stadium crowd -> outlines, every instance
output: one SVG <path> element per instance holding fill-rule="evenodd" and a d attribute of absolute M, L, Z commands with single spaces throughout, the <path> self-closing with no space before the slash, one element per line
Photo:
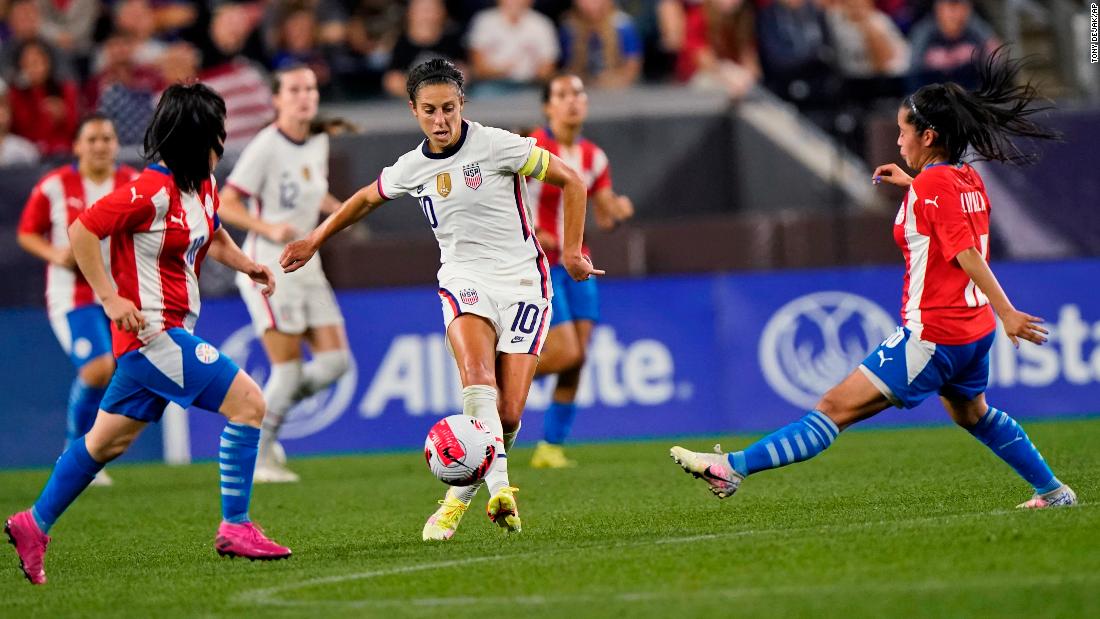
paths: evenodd
<path fill-rule="evenodd" d="M 160 93 L 171 83 L 198 78 L 223 95 L 228 106 L 227 151 L 240 150 L 273 116 L 268 71 L 302 63 L 316 70 L 324 101 L 405 96 L 405 71 L 430 56 L 455 59 L 470 77 L 470 97 L 487 97 L 537 86 L 558 69 L 580 74 L 592 88 L 623 88 L 640 81 L 677 83 L 726 92 L 736 100 L 759 84 L 805 109 L 834 102 L 840 94 L 892 95 L 932 81 L 951 79 L 971 87 L 973 52 L 994 48 L 996 35 L 970 0 L 407 0 L 279 0 L 183 2 L 176 0 L 0 0 L 0 166 L 67 158 L 79 118 L 96 111 L 114 120 L 122 145 L 139 144 Z"/>

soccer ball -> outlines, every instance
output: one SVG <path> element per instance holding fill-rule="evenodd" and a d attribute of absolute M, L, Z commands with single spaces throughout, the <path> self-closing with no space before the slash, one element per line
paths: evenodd
<path fill-rule="evenodd" d="M 441 419 L 431 428 L 425 441 L 424 455 L 429 468 L 436 477 L 445 483 L 455 486 L 466 486 L 480 480 L 486 475 L 496 458 L 497 454 L 492 433 L 477 419 L 463 414 L 454 414 Z"/>

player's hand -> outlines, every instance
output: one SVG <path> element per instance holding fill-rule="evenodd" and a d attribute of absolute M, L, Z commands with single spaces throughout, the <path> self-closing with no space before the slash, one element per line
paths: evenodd
<path fill-rule="evenodd" d="M 289 243 L 284 249 L 280 257 L 280 265 L 285 273 L 289 273 L 297 270 L 303 266 L 316 253 L 317 249 L 313 244 L 309 238 Z"/>
<path fill-rule="evenodd" d="M 1005 331 L 1015 347 L 1019 348 L 1019 339 L 1023 339 L 1040 345 L 1046 342 L 1049 331 L 1040 325 L 1045 321 L 1041 318 L 1013 309 L 1000 317 Z"/>
<path fill-rule="evenodd" d="M 594 275 L 600 276 L 605 274 L 606 271 L 595 269 L 589 258 L 578 252 L 578 253 L 562 257 L 562 262 L 570 276 L 576 281 L 583 281 Z"/>
<path fill-rule="evenodd" d="M 267 225 L 262 234 L 266 238 L 270 241 L 277 243 L 288 243 L 302 236 L 299 231 L 291 225 L 286 223 L 273 223 Z"/>
<path fill-rule="evenodd" d="M 145 318 L 133 302 L 115 293 L 112 297 L 102 300 L 103 308 L 109 319 L 119 328 L 127 332 L 136 334 L 146 326 Z"/>
<path fill-rule="evenodd" d="M 76 269 L 76 264 L 75 257 L 70 246 L 56 249 L 54 256 L 51 261 L 55 265 L 72 270 Z"/>
<path fill-rule="evenodd" d="M 615 215 L 616 223 L 620 223 L 633 217 L 635 213 L 634 206 L 630 198 L 624 195 L 617 195 L 615 204 L 616 206 L 616 211 Z"/>
<path fill-rule="evenodd" d="M 883 182 L 905 188 L 908 188 L 913 182 L 913 178 L 903 171 L 900 167 L 892 163 L 878 166 L 874 171 L 872 177 L 872 183 L 877 185 Z"/>
<path fill-rule="evenodd" d="M 260 291 L 263 295 L 268 297 L 272 296 L 275 290 L 275 282 L 274 275 L 268 267 L 254 262 L 250 269 L 244 272 L 254 282 L 265 287 Z"/>
<path fill-rule="evenodd" d="M 541 228 L 536 228 L 535 233 L 536 239 L 538 240 L 539 244 L 544 250 L 553 251 L 559 249 L 557 240 L 548 232 Z"/>

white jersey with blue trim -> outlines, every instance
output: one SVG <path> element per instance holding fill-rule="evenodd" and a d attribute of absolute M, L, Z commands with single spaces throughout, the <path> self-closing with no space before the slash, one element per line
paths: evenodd
<path fill-rule="evenodd" d="M 384 199 L 392 199 L 406 195 L 416 198 L 439 244 L 441 265 L 438 275 L 441 284 L 453 278 L 471 279 L 491 289 L 522 297 L 550 299 L 552 295 L 547 260 L 535 237 L 524 173 L 541 178 L 548 163 L 548 156 L 540 156 L 534 138 L 525 138 L 504 130 L 464 120 L 458 141 L 440 153 L 430 152 L 427 140 L 380 172 L 376 186 Z"/>
<path fill-rule="evenodd" d="M 289 137 L 272 124 L 258 133 L 242 152 L 227 180 L 227 185 L 252 199 L 250 206 L 253 215 L 264 222 L 290 224 L 303 236 L 318 225 L 321 204 L 328 193 L 328 172 L 329 138 L 323 133 L 308 137 L 303 143 Z M 241 248 L 254 260 L 271 268 L 280 280 L 284 279 L 278 260 L 286 244 L 273 242 L 254 232 L 250 232 Z M 294 274 L 293 281 L 325 281 L 319 257 L 316 256 Z M 247 276 L 239 275 L 238 280 L 249 283 Z"/>

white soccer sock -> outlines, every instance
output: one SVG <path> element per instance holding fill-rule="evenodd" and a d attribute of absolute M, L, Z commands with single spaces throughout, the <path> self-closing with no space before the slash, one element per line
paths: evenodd
<path fill-rule="evenodd" d="M 345 349 L 338 349 L 314 353 L 312 360 L 304 365 L 302 369 L 302 376 L 298 398 L 304 398 L 323 390 L 339 379 L 350 368 L 350 358 L 349 351 Z"/>
<path fill-rule="evenodd" d="M 286 414 L 296 401 L 295 396 L 300 386 L 302 378 L 302 365 L 301 360 L 272 364 L 271 373 L 264 387 L 264 396 L 267 408 L 261 427 L 261 437 L 259 443 L 258 462 L 269 462 L 272 458 L 272 445 L 276 440 Z"/>
<path fill-rule="evenodd" d="M 507 453 L 506 440 L 503 435 L 503 428 L 501 424 L 497 407 L 497 391 L 495 387 L 484 385 L 471 385 L 463 389 L 463 414 L 479 419 L 490 431 L 497 442 L 497 456 L 484 481 L 489 480 L 503 462 L 503 480 L 507 484 L 507 469 L 506 458 L 501 457 Z M 480 481 L 468 486 L 462 487 L 456 487 L 452 489 L 454 496 L 466 504 L 470 503 L 484 482 Z M 490 482 L 490 490 L 496 487 Z"/>

